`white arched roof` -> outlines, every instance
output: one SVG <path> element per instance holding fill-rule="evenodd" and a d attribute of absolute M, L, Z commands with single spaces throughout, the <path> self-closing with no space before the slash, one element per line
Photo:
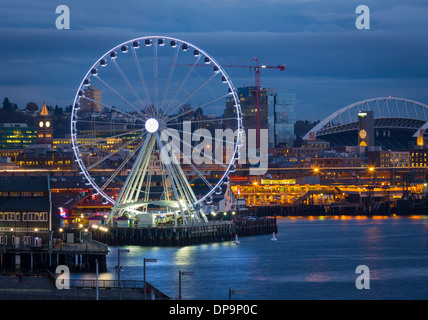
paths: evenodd
<path fill-rule="evenodd" d="M 428 129 L 428 105 L 413 100 L 396 97 L 378 97 L 354 103 L 344 107 L 330 115 L 321 121 L 304 136 L 302 140 L 309 140 L 312 132 L 316 135 L 316 133 L 324 129 L 356 122 L 358 121 L 358 113 L 365 111 L 374 111 L 374 119 L 400 118 L 424 121 L 424 125 L 417 130 L 413 136 L 416 137 L 421 129 Z"/>

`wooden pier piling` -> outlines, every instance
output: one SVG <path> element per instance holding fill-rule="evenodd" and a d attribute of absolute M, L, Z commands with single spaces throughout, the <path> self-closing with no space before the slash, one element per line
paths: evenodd
<path fill-rule="evenodd" d="M 235 239 L 235 234 L 240 237 L 267 234 L 272 234 L 272 232 L 277 232 L 277 227 L 276 218 L 264 218 L 266 219 L 248 220 L 224 221 L 216 221 L 200 225 L 196 225 L 173 227 L 132 228 L 120 228 L 116 227 L 108 229 L 108 231 L 103 231 L 96 227 L 91 230 L 93 239 L 109 245 L 129 245 L 152 246 L 185 246 L 216 242 L 231 241 Z"/>

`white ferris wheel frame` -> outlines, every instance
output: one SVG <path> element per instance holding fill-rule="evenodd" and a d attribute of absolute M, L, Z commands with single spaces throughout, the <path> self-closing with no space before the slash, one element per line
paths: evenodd
<path fill-rule="evenodd" d="M 215 186 L 211 188 L 208 192 L 192 205 L 200 205 L 214 194 L 222 184 L 227 183 L 227 179 L 230 173 L 234 171 L 235 162 L 239 161 L 239 150 L 242 145 L 244 129 L 242 123 L 242 116 L 240 102 L 236 91 L 230 78 L 218 62 L 203 50 L 196 46 L 184 40 L 166 36 L 145 36 L 129 40 L 122 43 L 109 50 L 98 59 L 89 69 L 89 70 L 83 78 L 79 86 L 74 99 L 71 116 L 71 139 L 73 152 L 80 169 L 79 173 L 83 175 L 91 186 L 96 190 L 96 194 L 102 195 L 106 200 L 114 205 L 117 201 L 113 199 L 96 184 L 85 165 L 80 155 L 76 125 L 77 121 L 77 113 L 80 108 L 80 96 L 79 92 L 85 87 L 85 80 L 90 78 L 92 71 L 100 65 L 100 61 L 106 58 L 111 52 L 115 52 L 123 46 L 134 43 L 136 41 L 141 42 L 149 39 L 158 41 L 160 39 L 177 42 L 181 45 L 184 44 L 199 51 L 203 55 L 209 59 L 222 75 L 229 88 L 227 96 L 233 96 L 233 104 L 236 111 L 237 131 L 237 138 L 235 143 L 233 155 L 224 173 Z"/>

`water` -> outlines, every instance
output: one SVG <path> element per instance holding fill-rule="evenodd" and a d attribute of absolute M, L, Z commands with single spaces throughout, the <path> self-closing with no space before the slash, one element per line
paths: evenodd
<path fill-rule="evenodd" d="M 158 263 L 146 263 L 146 280 L 171 297 L 178 298 L 178 271 L 194 271 L 194 276 L 182 276 L 182 297 L 187 300 L 228 300 L 228 290 L 246 290 L 246 294 L 233 296 L 233 299 L 252 300 L 327 299 L 428 299 L 428 216 L 417 217 L 393 217 L 385 218 L 345 217 L 279 218 L 277 241 L 271 241 L 272 235 L 239 238 L 240 244 L 235 246 L 234 241 L 183 247 L 148 247 L 126 246 L 130 253 L 120 253 L 121 264 L 124 268 L 121 279 L 143 280 L 143 258 L 156 258 Z M 355 282 L 358 276 L 355 271 L 358 265 L 366 265 L 370 271 L 370 289 L 357 290 Z M 100 279 L 115 279 L 116 275 L 114 267 L 117 263 L 117 247 L 112 246 L 107 257 L 107 272 L 100 275 Z M 73 274 L 74 278 L 94 278 L 94 274 Z"/>

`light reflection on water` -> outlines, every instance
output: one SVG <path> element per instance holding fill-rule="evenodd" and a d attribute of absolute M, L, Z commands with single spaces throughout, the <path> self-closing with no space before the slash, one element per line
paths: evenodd
<path fill-rule="evenodd" d="M 247 294 L 234 297 L 234 299 L 274 300 L 285 299 L 428 299 L 428 218 L 424 216 L 407 218 L 403 217 L 380 218 L 354 217 L 336 217 L 284 218 L 278 218 L 279 232 L 277 236 L 278 241 L 271 241 L 272 235 L 241 237 L 239 246 L 229 242 L 180 247 L 149 247 L 125 246 L 131 253 L 121 253 L 120 257 L 124 272 L 120 275 L 123 280 L 143 280 L 143 258 L 157 258 L 157 263 L 146 263 L 147 280 L 162 291 L 173 298 L 178 297 L 178 271 L 195 271 L 194 276 L 182 276 L 182 291 L 183 299 L 203 300 L 228 299 L 228 289 L 247 290 Z M 371 282 L 369 290 L 357 290 L 354 283 L 359 274 L 355 273 L 356 266 L 366 264 L 370 269 Z M 101 274 L 100 279 L 116 279 L 115 267 L 118 247 L 110 247 L 107 263 L 108 272 Z M 73 274 L 74 278 L 94 278 L 94 274 Z"/>

